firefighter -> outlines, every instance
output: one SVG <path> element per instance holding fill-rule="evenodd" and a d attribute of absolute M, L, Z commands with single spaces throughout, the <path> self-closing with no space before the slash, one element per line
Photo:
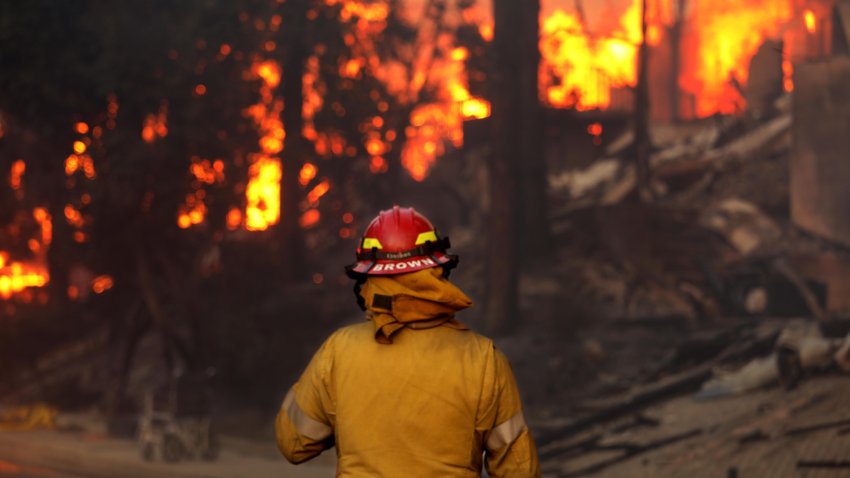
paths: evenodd
<path fill-rule="evenodd" d="M 414 209 L 397 207 L 381 212 L 369 225 L 357 251 L 357 261 L 345 270 L 356 281 L 355 294 L 370 320 L 338 330 L 321 346 L 296 384 L 288 391 L 275 422 L 278 447 L 290 463 L 303 463 L 335 445 L 338 458 L 337 477 L 479 477 L 484 464 L 490 477 L 535 477 L 540 475 L 536 449 L 523 416 L 518 390 L 509 362 L 490 340 L 471 331 L 454 314 L 473 305 L 468 297 L 448 280 L 449 271 L 457 265 L 458 257 L 448 254 L 449 240 L 439 236 L 432 224 Z"/>

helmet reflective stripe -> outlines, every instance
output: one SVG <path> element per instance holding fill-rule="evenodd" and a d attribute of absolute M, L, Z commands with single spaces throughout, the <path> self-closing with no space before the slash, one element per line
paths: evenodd
<path fill-rule="evenodd" d="M 405 261 L 396 263 L 380 264 L 376 264 L 372 270 L 373 272 L 388 271 L 403 271 L 409 268 L 418 268 L 422 266 L 432 267 L 438 265 L 438 264 L 428 257 L 420 259 Z"/>
<path fill-rule="evenodd" d="M 435 230 L 426 232 L 422 233 L 421 232 L 418 236 L 416 240 L 415 245 L 420 245 L 424 244 L 429 241 L 435 242 L 439 241 Z"/>
<path fill-rule="evenodd" d="M 362 249 L 366 250 L 370 250 L 374 248 L 379 250 L 383 248 L 380 242 L 377 238 L 363 238 Z"/>

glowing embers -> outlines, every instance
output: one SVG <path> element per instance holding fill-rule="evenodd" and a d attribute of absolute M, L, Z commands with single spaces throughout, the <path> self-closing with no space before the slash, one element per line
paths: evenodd
<path fill-rule="evenodd" d="M 93 160 L 90 154 L 90 149 L 101 136 L 103 129 L 99 125 L 91 129 L 87 123 L 77 122 L 74 126 L 74 131 L 81 136 L 71 144 L 73 152 L 65 160 L 65 172 L 67 177 L 66 186 L 69 191 L 78 195 L 79 199 L 70 201 L 63 209 L 63 214 L 67 223 L 73 227 L 72 238 L 76 243 L 85 243 L 88 235 L 83 231 L 89 220 L 84 213 L 85 209 L 91 202 L 91 196 L 87 191 L 87 183 L 96 179 L 97 175 Z M 117 112 L 117 102 L 113 108 L 112 97 L 110 95 L 110 108 Z M 80 175 L 85 179 L 78 180 Z"/>
<path fill-rule="evenodd" d="M 9 185 L 15 192 L 16 198 L 20 200 L 23 196 L 22 178 L 26 170 L 26 163 L 22 160 L 16 160 L 12 165 L 9 175 Z"/>
<path fill-rule="evenodd" d="M 317 225 L 321 217 L 320 212 L 316 209 L 309 209 L 301 215 L 299 220 L 299 224 L 302 228 L 307 229 L 311 228 Z"/>
<path fill-rule="evenodd" d="M 255 75 L 263 80 L 264 86 L 271 89 L 275 89 L 279 85 L 281 78 L 281 71 L 279 66 L 274 60 L 265 60 L 267 61 L 257 62 L 253 65 L 252 64 L 251 72 Z"/>
<path fill-rule="evenodd" d="M 312 207 L 318 206 L 319 201 L 330 189 L 330 183 L 328 179 L 323 179 L 320 183 L 315 186 L 307 195 L 307 203 Z"/>
<path fill-rule="evenodd" d="M 381 116 L 375 116 L 362 125 L 361 129 L 364 133 L 364 146 L 366 151 L 370 156 L 369 171 L 374 174 L 380 174 L 388 171 L 388 164 L 384 157 L 385 154 L 390 151 L 393 145 L 392 140 L 396 139 L 396 134 L 394 130 L 383 132 L 384 120 Z"/>
<path fill-rule="evenodd" d="M 8 300 L 15 294 L 22 293 L 21 298 L 25 301 L 31 300 L 32 296 L 26 293 L 26 289 L 45 286 L 50 281 L 46 263 L 46 254 L 52 239 L 52 221 L 50 216 L 44 208 L 35 208 L 32 217 L 39 226 L 40 230 L 38 237 L 29 239 L 27 244 L 34 257 L 32 261 L 21 261 L 11 260 L 8 252 L 0 250 L 0 299 Z"/>
<path fill-rule="evenodd" d="M 602 143 L 603 125 L 598 122 L 590 124 L 587 128 L 587 132 L 593 139 L 593 144 L 596 146 L 600 146 Z"/>
<path fill-rule="evenodd" d="M 89 125 L 83 122 L 77 122 L 74 127 L 74 131 L 80 135 L 80 139 L 76 140 L 72 143 L 72 149 L 73 153 L 68 156 L 65 161 L 65 173 L 69 178 L 79 172 L 83 173 L 86 179 L 91 180 L 96 179 L 96 172 L 92 158 L 88 153 L 89 148 L 92 143 L 92 138 L 86 135 L 90 132 Z M 100 128 L 95 129 L 100 132 Z M 96 131 L 92 131 L 93 136 Z"/>
<path fill-rule="evenodd" d="M 225 182 L 224 163 L 221 159 L 213 161 L 196 156 L 192 156 L 189 171 L 192 177 L 192 192 L 186 195 L 184 202 L 180 207 L 177 220 L 178 227 L 185 229 L 203 223 L 208 211 L 205 202 L 207 191 L 203 186 L 221 184 Z"/>
<path fill-rule="evenodd" d="M 161 139 L 167 136 L 168 132 L 167 122 L 168 108 L 167 102 L 163 101 L 160 106 L 159 111 L 156 115 L 152 114 L 148 114 L 144 121 L 141 134 L 142 139 L 147 143 L 152 143 L 158 139 Z"/>
<path fill-rule="evenodd" d="M 80 229 L 85 226 L 85 221 L 82 215 L 82 213 L 71 204 L 66 204 L 64 210 L 64 214 L 68 224 L 75 228 Z"/>
<path fill-rule="evenodd" d="M 108 275 L 102 275 L 95 278 L 92 282 L 92 291 L 97 294 L 101 294 L 110 289 L 114 286 L 114 281 L 112 277 Z"/>
<path fill-rule="evenodd" d="M 87 179 L 96 179 L 96 173 L 92 159 L 89 155 L 85 155 L 72 154 L 66 158 L 65 165 L 65 169 L 66 175 L 71 176 L 80 171 L 84 174 Z"/>
<path fill-rule="evenodd" d="M 364 22 L 384 22 L 387 18 L 389 14 L 389 5 L 384 2 L 368 2 L 353 0 L 325 0 L 325 3 L 330 7 L 341 3 L 340 18 L 343 21 L 348 21 L 354 18 Z"/>
<path fill-rule="evenodd" d="M 302 186 L 306 186 L 316 177 L 318 170 L 316 166 L 312 163 L 307 162 L 303 165 L 301 170 L 299 174 L 299 184 Z"/>

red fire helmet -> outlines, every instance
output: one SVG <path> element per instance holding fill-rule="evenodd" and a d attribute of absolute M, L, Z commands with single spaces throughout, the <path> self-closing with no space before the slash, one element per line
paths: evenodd
<path fill-rule="evenodd" d="M 447 237 L 441 238 L 429 220 L 411 208 L 404 208 L 395 205 L 392 209 L 382 211 L 368 226 L 357 250 L 357 262 L 347 267 L 346 271 L 350 277 L 357 279 L 372 275 L 397 275 L 441 266 L 450 269 L 456 266 L 458 257 L 447 253 L 450 243 Z"/>

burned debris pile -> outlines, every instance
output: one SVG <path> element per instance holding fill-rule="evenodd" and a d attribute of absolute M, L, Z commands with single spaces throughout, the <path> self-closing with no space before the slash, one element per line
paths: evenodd
<path fill-rule="evenodd" d="M 777 96 L 767 108 L 736 117 L 719 116 L 684 124 L 652 126 L 651 200 L 639 198 L 630 131 L 608 145 L 603 157 L 587 166 L 550 175 L 550 186 L 562 207 L 551 214 L 555 233 L 565 245 L 558 277 L 580 290 L 582 325 L 572 348 L 587 371 L 574 376 L 573 390 L 553 390 L 560 407 L 541 420 L 538 443 L 549 470 L 559 476 L 633 476 L 629 463 L 643 463 L 642 473 L 659 476 L 685 469 L 686 450 L 717 446 L 714 441 L 731 438 L 739 449 L 751 443 L 763 443 L 761 450 L 809 433 L 811 425 L 792 426 L 797 415 L 812 416 L 808 408 L 818 409 L 824 426 L 812 429 L 833 432 L 848 418 L 824 404 L 839 400 L 825 383 L 838 379 L 845 387 L 850 366 L 850 330 L 847 267 L 850 262 L 850 241 L 840 217 L 843 193 L 834 185 L 844 176 L 841 161 L 829 160 L 844 139 L 822 137 L 815 116 L 830 117 L 843 99 L 818 100 L 819 92 L 845 80 L 850 68 L 842 58 L 803 67 L 795 94 Z M 714 413 L 736 399 L 750 408 L 757 396 L 775 416 L 768 425 L 747 425 L 746 411 L 715 425 L 676 414 Z M 839 459 L 806 456 L 803 450 L 788 467 L 815 468 L 843 462 Z M 647 468 L 650 459 L 675 456 L 674 463 Z"/>

